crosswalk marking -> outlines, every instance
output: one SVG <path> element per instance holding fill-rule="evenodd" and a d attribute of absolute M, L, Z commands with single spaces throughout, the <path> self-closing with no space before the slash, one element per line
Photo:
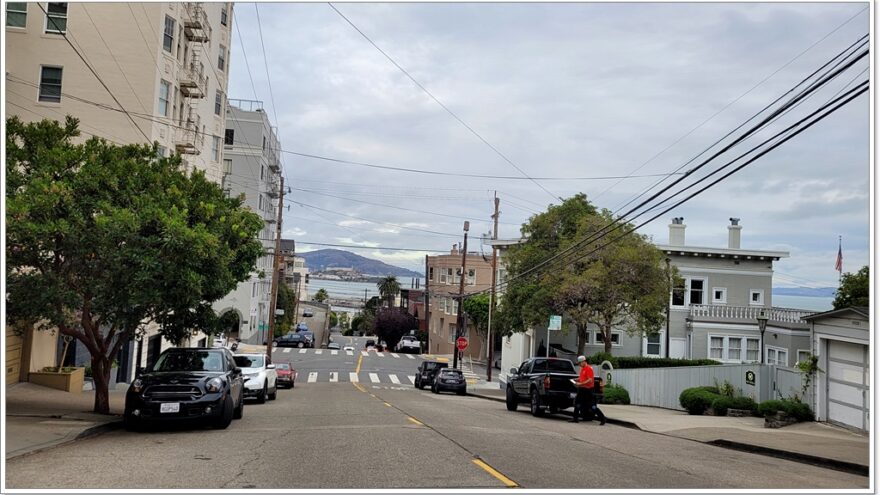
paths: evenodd
<path fill-rule="evenodd" d="M 408 378 L 412 385 L 413 383 L 414 385 L 415 376 L 416 375 L 409 375 Z"/>
<path fill-rule="evenodd" d="M 331 350 L 331 355 L 336 355 L 338 354 L 338 350 Z"/>
<path fill-rule="evenodd" d="M 316 351 L 315 349 L 315 354 L 319 354 L 318 355 L 322 354 L 323 350 L 321 349 L 317 349 Z"/>
<path fill-rule="evenodd" d="M 308 378 L 307 382 L 310 383 L 316 383 L 317 381 L 318 373 L 316 372 L 310 372 Z"/>
<path fill-rule="evenodd" d="M 303 354 L 307 352 L 307 349 L 303 348 L 298 351 L 300 352 L 298 353 Z"/>
<path fill-rule="evenodd" d="M 380 383 L 380 381 L 377 373 L 369 373 L 369 375 L 371 382 L 376 383 Z"/>
<path fill-rule="evenodd" d="M 378 357 L 384 357 L 384 353 L 380 352 L 377 352 L 376 355 Z"/>
<path fill-rule="evenodd" d="M 291 348 L 285 348 L 281 351 L 284 353 L 288 353 L 291 352 Z"/>
<path fill-rule="evenodd" d="M 361 351 L 363 356 L 365 357 L 369 357 L 367 356 L 369 355 L 367 351 Z"/>
<path fill-rule="evenodd" d="M 336 372 L 330 372 L 330 382 L 338 382 L 338 373 Z"/>
<path fill-rule="evenodd" d="M 359 382 L 358 374 L 353 372 L 350 372 L 349 375 L 349 381 L 353 383 L 355 383 Z"/>
<path fill-rule="evenodd" d="M 399 355 L 395 353 L 391 353 L 391 356 L 395 358 L 399 358 Z"/>
<path fill-rule="evenodd" d="M 349 356 L 353 356 L 353 351 L 346 351 L 346 354 Z"/>
<path fill-rule="evenodd" d="M 396 384 L 400 384 L 400 380 L 398 378 L 396 374 L 390 374 L 389 377 L 392 383 Z"/>
<path fill-rule="evenodd" d="M 407 358 L 411 359 L 415 359 L 413 355 L 409 354 L 405 355 L 407 356 Z"/>

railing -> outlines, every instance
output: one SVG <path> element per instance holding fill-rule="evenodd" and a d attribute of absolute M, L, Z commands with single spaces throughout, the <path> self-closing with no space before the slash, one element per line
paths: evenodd
<path fill-rule="evenodd" d="M 206 96 L 207 77 L 204 73 L 204 68 L 199 59 L 198 52 L 194 52 L 190 61 L 181 67 L 180 78 L 180 88 L 184 96 L 194 98 L 202 98 Z"/>
<path fill-rule="evenodd" d="M 205 138 L 199 129 L 198 121 L 186 120 L 175 128 L 174 140 L 175 148 L 182 154 L 199 154 Z"/>
<path fill-rule="evenodd" d="M 185 11 L 186 17 L 184 20 L 184 26 L 185 34 L 188 40 L 194 42 L 205 42 L 209 40 L 211 36 L 211 28 L 205 11 L 201 3 L 195 2 L 190 2 L 185 4 Z"/>
<path fill-rule="evenodd" d="M 817 313 L 812 311 L 784 308 L 768 308 L 757 306 L 744 307 L 740 306 L 714 305 L 690 305 L 690 316 L 702 318 L 756 320 L 763 310 L 764 315 L 768 317 L 770 321 L 790 323 L 806 323 L 800 318 Z"/>

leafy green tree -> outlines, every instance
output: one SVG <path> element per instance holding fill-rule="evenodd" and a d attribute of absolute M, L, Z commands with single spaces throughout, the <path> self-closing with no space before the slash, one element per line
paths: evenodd
<path fill-rule="evenodd" d="M 400 285 L 395 276 L 385 276 L 377 284 L 381 299 L 387 303 L 387 307 L 391 307 L 393 304 L 394 298 L 400 291 Z"/>
<path fill-rule="evenodd" d="M 835 298 L 832 304 L 834 309 L 839 309 L 857 306 L 861 306 L 865 307 L 869 306 L 870 279 L 869 278 L 869 268 L 866 264 L 856 273 L 846 273 L 842 275 L 839 288 L 835 294 Z"/>
<path fill-rule="evenodd" d="M 664 323 L 666 304 L 670 289 L 663 254 L 643 236 L 635 233 L 621 234 L 632 227 L 626 224 L 616 231 L 604 236 L 595 235 L 614 219 L 608 210 L 599 211 L 580 193 L 558 205 L 551 205 L 547 211 L 533 216 L 522 228 L 522 234 L 528 241 L 512 247 L 507 257 L 510 282 L 502 299 L 499 321 L 508 331 L 524 331 L 530 326 L 547 326 L 550 314 L 562 314 L 564 323 L 577 332 L 577 351 L 582 355 L 590 324 L 597 326 L 604 338 L 605 352 L 611 352 L 611 328 L 620 328 L 631 334 L 656 334 Z M 556 263 L 531 271 L 535 267 L 586 238 L 597 239 L 579 246 L 560 263 Z M 615 241 L 603 247 L 611 238 Z"/>
<path fill-rule="evenodd" d="M 6 228 L 7 324 L 39 325 L 40 329 L 54 329 L 83 343 L 91 355 L 91 368 L 96 390 L 94 412 L 109 414 L 108 387 L 111 364 L 122 347 L 149 325 L 158 324 L 158 331 L 177 346 L 199 331 L 213 336 L 223 331 L 223 321 L 210 306 L 250 276 L 263 249 L 257 237 L 264 224 L 259 216 L 242 207 L 242 198 L 227 198 L 220 186 L 206 179 L 204 172 L 185 173 L 179 157 L 160 158 L 155 146 L 134 145 L 116 146 L 96 137 L 76 145 L 78 121 L 69 116 L 63 124 L 48 120 L 27 124 L 14 117 L 6 120 Z"/>
<path fill-rule="evenodd" d="M 336 312 L 331 311 L 329 316 L 329 320 L 330 326 L 331 328 L 336 327 L 337 327 L 339 322 L 339 318 Z"/>
<path fill-rule="evenodd" d="M 296 295 L 294 290 L 285 283 L 279 283 L 278 290 L 276 308 L 284 311 L 283 316 L 277 316 L 274 334 L 275 337 L 281 336 L 291 332 L 294 328 L 296 316 Z"/>
<path fill-rule="evenodd" d="M 317 291 L 313 297 L 314 301 L 323 303 L 329 299 L 329 295 L 327 291 L 323 288 L 322 288 Z"/>
<path fill-rule="evenodd" d="M 338 318 L 339 326 L 344 329 L 348 329 L 350 321 L 349 320 L 349 314 L 346 312 L 340 312 L 338 316 Z"/>
<path fill-rule="evenodd" d="M 488 331 L 488 323 L 490 298 L 488 294 L 480 294 L 464 298 L 463 308 L 468 318 L 472 323 L 478 335 L 485 337 Z"/>

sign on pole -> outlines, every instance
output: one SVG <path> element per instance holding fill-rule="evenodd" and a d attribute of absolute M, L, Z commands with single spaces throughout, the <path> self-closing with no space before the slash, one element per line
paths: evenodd
<path fill-rule="evenodd" d="M 546 357 L 549 358 L 550 356 L 550 331 L 552 330 L 556 331 L 561 329 L 561 315 L 551 315 L 549 321 L 547 330 L 547 334 Z"/>
<path fill-rule="evenodd" d="M 282 316 L 285 314 L 284 309 L 276 309 L 275 311 L 275 315 L 278 316 Z"/>
<path fill-rule="evenodd" d="M 459 337 L 456 341 L 456 346 L 459 351 L 463 351 L 467 348 L 468 344 L 468 339 L 464 337 Z"/>

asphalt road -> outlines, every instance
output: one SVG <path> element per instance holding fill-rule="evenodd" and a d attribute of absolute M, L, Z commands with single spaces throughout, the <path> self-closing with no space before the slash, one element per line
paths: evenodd
<path fill-rule="evenodd" d="M 276 401 L 246 405 L 244 417 L 225 430 L 177 428 L 140 433 L 116 431 L 10 461 L 5 465 L 8 488 L 234 488 L 503 488 L 512 484 L 528 488 L 754 488 L 837 489 L 868 487 L 868 478 L 787 461 L 609 425 L 567 423 L 567 417 L 535 418 L 524 411 L 508 412 L 502 403 L 483 399 L 419 391 L 407 383 L 362 380 L 357 383 L 302 380 L 311 373 L 353 373 L 360 364 L 359 375 L 405 376 L 414 372 L 419 359 L 361 354 L 362 341 L 353 356 L 306 353 L 288 353 L 301 375 L 294 390 L 280 390 Z"/>

